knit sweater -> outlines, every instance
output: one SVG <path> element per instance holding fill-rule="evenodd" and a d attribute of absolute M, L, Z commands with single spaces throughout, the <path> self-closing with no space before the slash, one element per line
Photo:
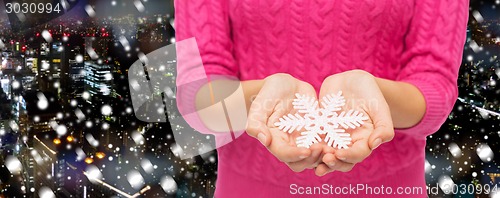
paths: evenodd
<path fill-rule="evenodd" d="M 370 156 L 346 173 L 334 172 L 318 178 L 311 169 L 298 173 L 294 172 L 270 153 L 258 140 L 244 133 L 233 141 L 218 149 L 218 174 L 215 197 L 285 197 L 304 196 L 321 197 L 320 193 L 330 193 L 328 197 L 340 196 L 339 187 L 349 188 L 342 197 L 368 197 L 376 192 L 366 190 L 352 191 L 350 187 L 361 185 L 368 187 L 390 187 L 393 194 L 397 194 L 399 187 L 420 187 L 421 191 L 408 194 L 390 195 L 394 197 L 427 197 L 424 168 L 426 137 L 437 131 L 447 118 L 457 98 L 457 78 L 465 40 L 468 15 L 468 0 L 271 0 L 175 0 L 175 21 L 177 42 L 194 37 L 198 45 L 204 71 L 178 65 L 178 84 L 184 84 L 204 76 L 218 75 L 231 76 L 242 81 L 264 78 L 275 73 L 287 73 L 311 84 L 318 92 L 324 79 L 333 74 L 355 69 L 365 70 L 377 77 L 414 84 L 420 90 L 426 100 L 426 113 L 416 126 L 406 129 L 395 129 L 395 139 L 374 150 Z M 194 107 L 194 95 L 198 87 L 178 90 L 178 106 L 181 111 Z M 200 122 L 196 115 L 184 117 L 195 129 Z M 298 187 L 318 187 L 302 189 Z"/>

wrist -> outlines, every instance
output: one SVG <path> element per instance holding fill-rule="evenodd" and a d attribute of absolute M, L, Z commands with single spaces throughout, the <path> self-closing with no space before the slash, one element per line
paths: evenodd
<path fill-rule="evenodd" d="M 241 85 L 245 96 L 245 100 L 247 108 L 248 109 L 249 109 L 251 104 L 255 98 L 257 96 L 264 85 L 266 80 L 264 79 L 260 80 L 254 80 L 242 81 Z"/>
<path fill-rule="evenodd" d="M 294 91 L 298 89 L 304 82 L 298 79 L 297 79 L 291 75 L 286 73 L 277 73 L 269 76 L 265 78 L 263 83 L 262 85 L 263 89 L 264 87 L 272 89 L 280 89 L 280 91 Z"/>
<path fill-rule="evenodd" d="M 370 73 L 366 71 L 357 69 L 355 70 L 351 70 L 336 74 L 332 75 L 328 77 L 324 80 L 323 84 L 328 83 L 330 83 L 342 85 L 354 85 L 368 83 L 372 84 L 376 84 L 376 78 Z"/>
<path fill-rule="evenodd" d="M 284 73 L 277 73 L 270 75 L 263 79 L 264 83 L 262 84 L 271 83 L 278 83 L 289 82 L 296 81 L 296 79 L 292 76 L 290 74 Z"/>
<path fill-rule="evenodd" d="M 413 85 L 408 83 L 396 81 L 389 80 L 381 78 L 375 78 L 377 83 L 389 106 L 390 106 L 391 114 L 393 118 L 394 128 L 409 128 L 415 126 L 423 117 L 425 113 L 426 109 L 425 99 L 420 91 Z"/>

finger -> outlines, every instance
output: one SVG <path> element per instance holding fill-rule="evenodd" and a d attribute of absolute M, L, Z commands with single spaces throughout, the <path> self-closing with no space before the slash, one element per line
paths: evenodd
<path fill-rule="evenodd" d="M 323 149 L 323 153 L 328 154 L 326 153 L 331 153 L 331 154 L 335 153 L 335 148 L 328 146 L 324 146 Z"/>
<path fill-rule="evenodd" d="M 395 132 L 394 134 L 394 129 L 391 121 L 390 125 L 389 123 L 378 123 L 380 124 L 375 123 L 375 127 L 374 132 L 370 135 L 369 140 L 370 144 L 369 145 L 371 150 L 375 149 L 383 143 L 385 143 L 390 141 L 394 138 Z"/>
<path fill-rule="evenodd" d="M 265 100 L 261 97 L 257 96 L 257 98 L 253 101 L 249 111 L 246 130 L 249 135 L 253 137 L 258 139 L 263 145 L 267 147 L 271 144 L 272 138 L 269 130 L 266 124 L 269 117 L 272 113 L 274 107 L 265 107 Z"/>
<path fill-rule="evenodd" d="M 320 177 L 325 175 L 334 171 L 334 170 L 329 168 L 328 166 L 322 163 L 318 165 L 315 169 L 315 174 Z"/>
<path fill-rule="evenodd" d="M 323 150 L 322 145 L 318 144 L 314 144 L 309 148 L 311 151 L 311 155 L 308 157 L 302 160 L 294 162 L 287 163 L 290 168 L 295 171 L 296 172 L 300 172 L 308 168 L 313 168 L 317 166 L 321 160 L 322 148 Z M 299 170 L 297 171 L 294 170 Z"/>
<path fill-rule="evenodd" d="M 329 166 L 333 166 L 332 167 L 334 166 L 336 161 L 338 161 L 335 156 L 334 154 L 330 153 L 326 153 L 323 157 L 322 161 L 324 161 L 322 162 Z"/>
<path fill-rule="evenodd" d="M 353 163 L 353 164 L 361 162 L 367 157 L 371 154 L 371 150 L 369 147 L 366 139 L 363 139 L 356 141 L 350 148 L 337 150 L 335 153 L 335 157 L 341 161 L 349 163 Z"/>
<path fill-rule="evenodd" d="M 329 167 L 330 169 L 342 172 L 349 172 L 354 168 L 355 164 L 348 163 L 342 162 L 341 163 L 337 163 L 334 167 Z"/>
<path fill-rule="evenodd" d="M 297 162 L 293 162 L 291 163 L 286 163 L 289 168 L 293 171 L 299 173 L 297 172 L 301 172 L 305 170 L 306 168 L 303 166 L 296 164 L 295 163 Z"/>
<path fill-rule="evenodd" d="M 280 161 L 288 163 L 295 162 L 305 159 L 311 155 L 311 150 L 307 148 L 299 147 L 292 145 L 289 144 L 288 140 L 285 139 L 288 138 L 287 134 L 283 134 L 282 132 L 278 131 L 274 131 L 270 134 L 272 135 L 272 139 L 271 143 L 268 148 L 271 153 L 277 157 Z M 280 134 L 282 135 L 284 136 L 280 136 Z"/>
<path fill-rule="evenodd" d="M 379 110 L 378 108 L 376 112 L 371 110 L 370 112 L 375 112 L 374 116 L 370 116 L 374 124 L 374 132 L 370 135 L 369 140 L 369 146 L 371 150 L 373 150 L 382 144 L 391 141 L 394 137 L 394 129 L 392 121 L 392 119 L 389 108 L 386 103 L 382 103 L 384 104 L 379 104 Z"/>
<path fill-rule="evenodd" d="M 323 161 L 324 163 L 329 169 L 343 172 L 347 172 L 351 171 L 355 164 L 351 163 L 344 162 L 340 160 L 334 155 L 329 153 L 330 154 L 325 154 L 324 158 L 323 156 Z"/>

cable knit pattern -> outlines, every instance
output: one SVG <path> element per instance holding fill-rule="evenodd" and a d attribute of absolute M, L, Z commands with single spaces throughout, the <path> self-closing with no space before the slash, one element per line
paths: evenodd
<path fill-rule="evenodd" d="M 291 197 L 290 185 L 307 186 L 319 186 L 326 184 L 343 187 L 352 184 L 367 184 L 371 186 L 400 187 L 423 187 L 425 193 L 414 197 L 426 197 L 424 173 L 425 151 L 425 137 L 438 130 L 451 110 L 457 97 L 457 78 L 465 37 L 468 9 L 467 0 L 263 0 L 175 0 L 177 41 L 195 37 L 199 46 L 206 74 L 232 76 L 241 80 L 262 79 L 274 73 L 285 72 L 310 83 L 318 91 L 324 78 L 333 74 L 354 69 L 363 69 L 379 77 L 411 83 L 423 93 L 427 106 L 425 115 L 420 123 L 409 129 L 397 130 L 394 140 L 379 147 L 365 160 L 348 173 L 335 172 L 323 177 L 316 177 L 311 169 L 296 174 L 269 153 L 257 140 L 245 134 L 218 150 L 219 161 L 216 197 Z M 181 111 L 193 104 L 196 87 L 178 91 L 178 104 Z M 199 79 L 200 71 L 190 71 L 191 67 L 178 66 L 180 82 L 190 78 Z M 393 197 L 413 197 L 410 195 L 396 195 Z"/>

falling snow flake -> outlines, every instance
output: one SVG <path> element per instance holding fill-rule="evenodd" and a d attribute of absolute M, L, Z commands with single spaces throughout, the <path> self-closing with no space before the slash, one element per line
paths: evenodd
<path fill-rule="evenodd" d="M 170 176 L 168 175 L 164 175 L 166 176 L 163 176 L 160 183 L 163 190 L 168 194 L 174 194 L 177 190 L 177 184 L 174 179 Z"/>
<path fill-rule="evenodd" d="M 330 146 L 338 149 L 348 148 L 352 139 L 345 129 L 354 129 L 361 126 L 364 120 L 369 119 L 360 112 L 352 110 L 346 111 L 339 112 L 345 104 L 345 99 L 342 95 L 341 90 L 336 94 L 331 94 L 323 97 L 321 104 L 322 108 L 318 108 L 318 102 L 315 98 L 304 95 L 297 94 L 292 104 L 299 113 L 286 115 L 279 119 L 275 124 L 279 129 L 289 133 L 302 130 L 304 127 L 305 131 L 301 132 L 301 136 L 297 138 L 296 142 L 298 147 L 303 147 L 308 148 L 313 144 L 323 141 L 320 135 L 325 135 L 324 141 Z"/>

